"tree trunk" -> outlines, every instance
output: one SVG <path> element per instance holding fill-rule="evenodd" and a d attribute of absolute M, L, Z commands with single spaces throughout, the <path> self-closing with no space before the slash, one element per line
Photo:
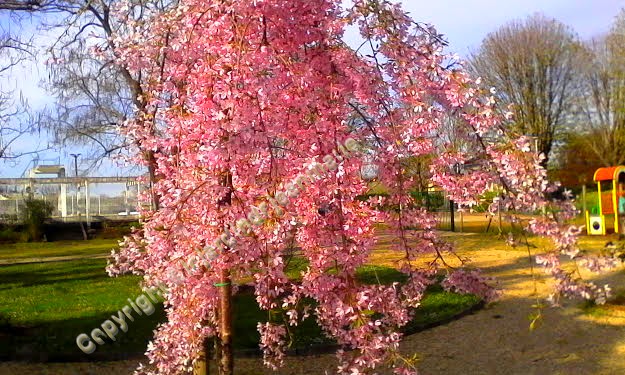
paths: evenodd
<path fill-rule="evenodd" d="M 221 349 L 219 365 L 219 375 L 233 375 L 233 365 L 232 338 L 232 291 L 230 274 L 228 270 L 223 270 L 220 279 L 220 311 L 219 315 L 220 323 L 220 333 Z"/>
<path fill-rule="evenodd" d="M 219 375 L 233 375 L 233 369 L 234 365 L 232 347 L 232 287 L 230 273 L 228 269 L 221 270 L 219 286 L 220 290 L 219 324 L 220 328 L 220 349 L 218 366 L 219 370 Z M 232 193 L 233 189 L 232 180 L 232 174 L 227 170 L 222 177 L 221 184 L 229 189 L 219 204 L 230 206 L 232 202 Z"/>
<path fill-rule="evenodd" d="M 88 235 L 86 231 L 82 221 L 80 211 L 78 214 L 78 222 L 83 236 L 83 240 L 86 241 L 88 240 Z"/>
<path fill-rule="evenodd" d="M 203 348 L 199 358 L 194 365 L 193 370 L 193 375 L 209 375 L 210 363 L 211 357 L 210 359 L 209 343 L 209 339 L 205 337 L 203 344 Z"/>
<path fill-rule="evenodd" d="M 145 153 L 145 157 L 147 161 L 148 165 L 149 181 L 149 185 L 152 209 L 157 212 L 160 208 L 160 201 L 159 197 L 154 188 L 154 185 L 157 180 L 156 171 L 157 165 L 155 156 L 153 151 L 149 150 Z"/>

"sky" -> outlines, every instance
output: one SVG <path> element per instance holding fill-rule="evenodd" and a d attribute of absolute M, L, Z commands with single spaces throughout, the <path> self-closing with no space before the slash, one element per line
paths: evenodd
<path fill-rule="evenodd" d="M 405 0 L 401 3 L 411 14 L 415 20 L 433 24 L 437 29 L 439 33 L 445 34 L 450 45 L 450 50 L 466 58 L 469 52 L 478 48 L 482 40 L 491 32 L 511 21 L 524 18 L 538 12 L 556 19 L 573 28 L 582 39 L 588 39 L 609 31 L 610 26 L 621 8 L 625 8 L 625 0 L 448 0 L 430 1 L 416 0 Z"/>
<path fill-rule="evenodd" d="M 625 0 L 437 0 L 403 0 L 402 5 L 411 15 L 414 20 L 434 25 L 440 34 L 444 34 L 449 43 L 448 51 L 466 57 L 478 48 L 482 40 L 491 32 L 511 21 L 522 19 L 535 13 L 540 13 L 558 20 L 569 26 L 584 40 L 606 33 L 620 9 L 625 8 Z M 46 59 L 45 53 L 39 53 L 37 63 L 29 63 L 12 70 L 9 76 L 0 77 L 0 88 L 14 88 L 26 98 L 33 109 L 41 109 L 46 106 L 52 106 L 52 101 L 39 83 L 47 76 L 44 63 Z M 27 157 L 17 163 L 7 164 L 0 163 L 0 177 L 18 177 L 25 169 L 32 158 Z M 73 160 L 68 154 L 78 150 L 52 150 L 42 154 L 41 159 L 58 160 L 72 171 Z M 24 137 L 19 146 L 28 147 L 34 144 L 45 145 L 49 142 L 44 135 Z M 20 25 L 24 33 L 36 29 L 36 21 L 26 20 Z M 92 174 L 97 175 L 115 175 L 120 172 L 108 167 Z M 6 28 L 11 24 L 5 15 L 0 14 L 0 27 Z M 38 41 L 43 44 L 51 40 L 50 36 L 37 34 Z M 88 167 L 86 163 L 80 165 L 79 169 Z M 347 33 L 348 42 L 353 36 Z"/>

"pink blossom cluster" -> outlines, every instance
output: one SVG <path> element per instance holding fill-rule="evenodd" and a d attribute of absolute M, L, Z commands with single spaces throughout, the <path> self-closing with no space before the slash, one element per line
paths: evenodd
<path fill-rule="evenodd" d="M 264 361 L 266 365 L 275 370 L 278 369 L 284 358 L 286 346 L 285 344 L 285 340 L 287 333 L 284 326 L 270 323 L 258 323 L 258 330 L 260 333 L 260 346 L 264 353 Z"/>
<path fill-rule="evenodd" d="M 443 281 L 443 286 L 445 289 L 463 293 L 473 294 L 480 297 L 484 300 L 488 302 L 496 300 L 500 293 L 489 284 L 493 279 L 482 275 L 480 271 L 475 269 L 470 270 L 459 270 L 453 273 Z"/>
<path fill-rule="evenodd" d="M 594 301 L 599 304 L 605 303 L 611 292 L 611 288 L 606 284 L 602 288 L 591 282 L 585 282 L 579 277 L 575 276 L 576 270 L 568 271 L 563 268 L 556 254 L 551 254 L 547 255 L 540 255 L 536 256 L 537 263 L 545 266 L 545 272 L 551 275 L 555 282 L 554 292 L 547 299 L 554 304 L 558 304 L 560 296 L 572 298 L 581 298 Z"/>
<path fill-rule="evenodd" d="M 398 5 L 382 0 L 357 1 L 345 10 L 340 2 L 328 0 L 288 0 L 224 1 L 181 0 L 168 11 L 155 15 L 149 22 L 131 23 L 126 34 L 114 39 L 119 62 L 144 78 L 141 101 L 146 108 L 125 124 L 125 134 L 137 149 L 137 161 L 154 166 L 153 192 L 159 199 L 159 210 L 144 210 L 145 225 L 124 241 L 108 270 L 113 274 L 132 272 L 144 275 L 146 286 L 166 285 L 165 303 L 168 321 L 159 327 L 147 354 L 159 373 L 173 374 L 188 370 L 198 358 L 204 338 L 220 334 L 218 321 L 220 277 L 226 271 L 234 280 L 251 279 L 259 307 L 284 314 L 282 318 L 258 324 L 267 365 L 280 365 L 289 333 L 280 322 L 295 326 L 313 312 L 322 329 L 348 351 L 339 351 L 339 373 L 362 374 L 388 362 L 400 373 L 413 373 L 398 356 L 402 328 L 441 269 L 447 274 L 443 284 L 449 289 L 476 294 L 491 301 L 497 293 L 476 270 L 453 269 L 444 261 L 454 248 L 436 232 L 436 219 L 413 200 L 409 193 L 417 181 L 404 165 L 407 157 L 430 157 L 432 180 L 465 208 L 480 203 L 481 194 L 493 188 L 502 190 L 501 208 L 522 211 L 545 209 L 566 218 L 574 210 L 568 202 L 549 202 L 543 195 L 551 189 L 539 156 L 529 152 L 527 139 L 509 135 L 492 99 L 459 64 L 447 69 L 443 44 L 433 28 L 415 23 Z M 402 255 L 398 268 L 409 277 L 405 284 L 366 286 L 357 281 L 356 270 L 367 262 L 375 244 L 374 225 L 383 220 L 397 238 L 392 249 Z M 556 253 L 576 254 L 576 232 L 549 215 L 530 223 L 529 231 L 552 238 Z M 330 155 L 338 155 L 349 138 L 357 141 L 367 158 L 335 157 L 335 165 L 300 187 L 287 201 L 277 196 Z M 544 264 L 559 281 L 557 293 L 596 297 L 589 284 L 563 276 L 558 262 L 550 261 Z M 380 212 L 375 202 L 356 199 L 369 190 L 369 181 L 361 175 L 364 167 L 376 170 L 376 182 L 387 188 L 389 211 Z M 294 248 L 309 263 L 297 285 L 286 277 L 287 256 Z M 349 48 L 342 39 L 345 28 L 356 25 L 371 50 L 365 53 Z M 456 117 L 454 133 L 461 146 L 447 138 L 444 116 L 450 113 Z M 259 210 L 263 220 L 248 216 Z M 131 13 L 132 4 L 117 10 Z M 314 308 L 304 301 L 315 300 Z"/>

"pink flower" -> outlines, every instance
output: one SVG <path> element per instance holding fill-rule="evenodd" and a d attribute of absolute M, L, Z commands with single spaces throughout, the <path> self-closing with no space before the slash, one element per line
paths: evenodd
<path fill-rule="evenodd" d="M 162 375 L 187 371 L 199 355 L 204 338 L 219 334 L 220 274 L 227 271 L 233 280 L 251 280 L 259 307 L 269 310 L 283 309 L 291 326 L 313 313 L 324 332 L 350 351 L 340 352 L 340 373 L 364 373 L 396 358 L 403 327 L 454 246 L 436 232 L 437 218 L 408 193 L 427 180 L 444 189 L 448 197 L 467 209 L 484 202 L 485 192 L 501 192 L 491 205 L 491 211 L 557 213 L 514 222 L 534 234 L 551 238 L 554 248 L 538 260 L 556 281 L 554 301 L 561 295 L 606 300 L 609 290 L 572 277 L 562 269 L 557 255 L 564 254 L 598 271 L 613 265 L 612 260 L 584 257 L 577 244 L 578 228 L 563 224 L 576 213 L 570 200 L 551 202 L 544 195 L 556 188 L 549 183 L 539 155 L 529 152 L 528 139 L 504 133 L 506 121 L 490 94 L 462 68 L 444 69 L 447 57 L 432 30 L 415 23 L 398 5 L 383 1 L 355 1 L 345 10 L 341 2 L 326 0 L 205 1 L 182 0 L 168 10 L 134 23 L 132 2 L 121 2 L 113 12 L 123 25 L 101 54 L 111 55 L 132 74 L 142 76 L 136 115 L 119 126 L 135 154 L 133 161 L 154 170 L 151 192 L 160 200 L 157 212 L 143 206 L 144 226 L 126 238 L 107 269 L 112 275 L 128 272 L 144 275 L 145 285 L 165 284 L 167 321 L 158 328 L 146 354 Z M 360 285 L 355 270 L 367 263 L 376 243 L 376 224 L 388 225 L 401 272 L 408 276 L 405 284 Z M 451 272 L 442 284 L 449 290 L 475 294 L 489 301 L 498 296 L 489 279 L 475 270 L 461 269 Z M 286 328 L 273 322 L 258 324 L 266 363 L 273 368 L 283 362 Z M 345 45 L 341 36 L 353 25 L 377 48 L 373 55 L 363 55 Z M 374 182 L 386 188 L 387 198 L 360 200 Z M 289 263 L 304 260 L 308 265 L 295 282 L 287 277 Z M 413 373 L 397 364 L 396 373 Z M 314 300 L 314 308 L 302 304 L 307 299 Z M 411 169 L 421 162 L 418 173 Z"/>

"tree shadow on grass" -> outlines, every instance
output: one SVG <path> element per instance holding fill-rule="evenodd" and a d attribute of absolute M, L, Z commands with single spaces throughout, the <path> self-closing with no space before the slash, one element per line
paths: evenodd
<path fill-rule="evenodd" d="M 69 282 L 76 281 L 95 281 L 109 278 L 104 269 L 106 263 L 106 259 L 87 259 L 83 260 L 77 260 L 53 262 L 6 265 L 0 266 L 0 290 L 15 288 L 18 283 L 20 287 L 25 287 L 51 284 L 55 284 L 61 281 Z"/>
<path fill-rule="evenodd" d="M 43 322 L 31 327 L 22 327 L 13 325 L 5 321 L 0 327 L 0 360 L 43 361 L 81 361 L 114 360 L 142 357 L 148 342 L 153 336 L 152 331 L 157 325 L 165 320 L 165 315 L 161 303 L 150 316 L 145 315 L 139 316 L 133 311 L 134 322 L 125 319 L 128 326 L 127 332 L 123 332 L 120 328 L 114 342 L 106 336 L 104 345 L 97 345 L 96 351 L 91 354 L 84 354 L 76 344 L 76 337 L 82 333 L 89 335 L 94 328 L 101 328 L 102 323 L 106 320 L 112 320 L 110 315 L 117 315 L 117 311 L 111 311 L 104 313 L 99 313 L 89 317 Z"/>

